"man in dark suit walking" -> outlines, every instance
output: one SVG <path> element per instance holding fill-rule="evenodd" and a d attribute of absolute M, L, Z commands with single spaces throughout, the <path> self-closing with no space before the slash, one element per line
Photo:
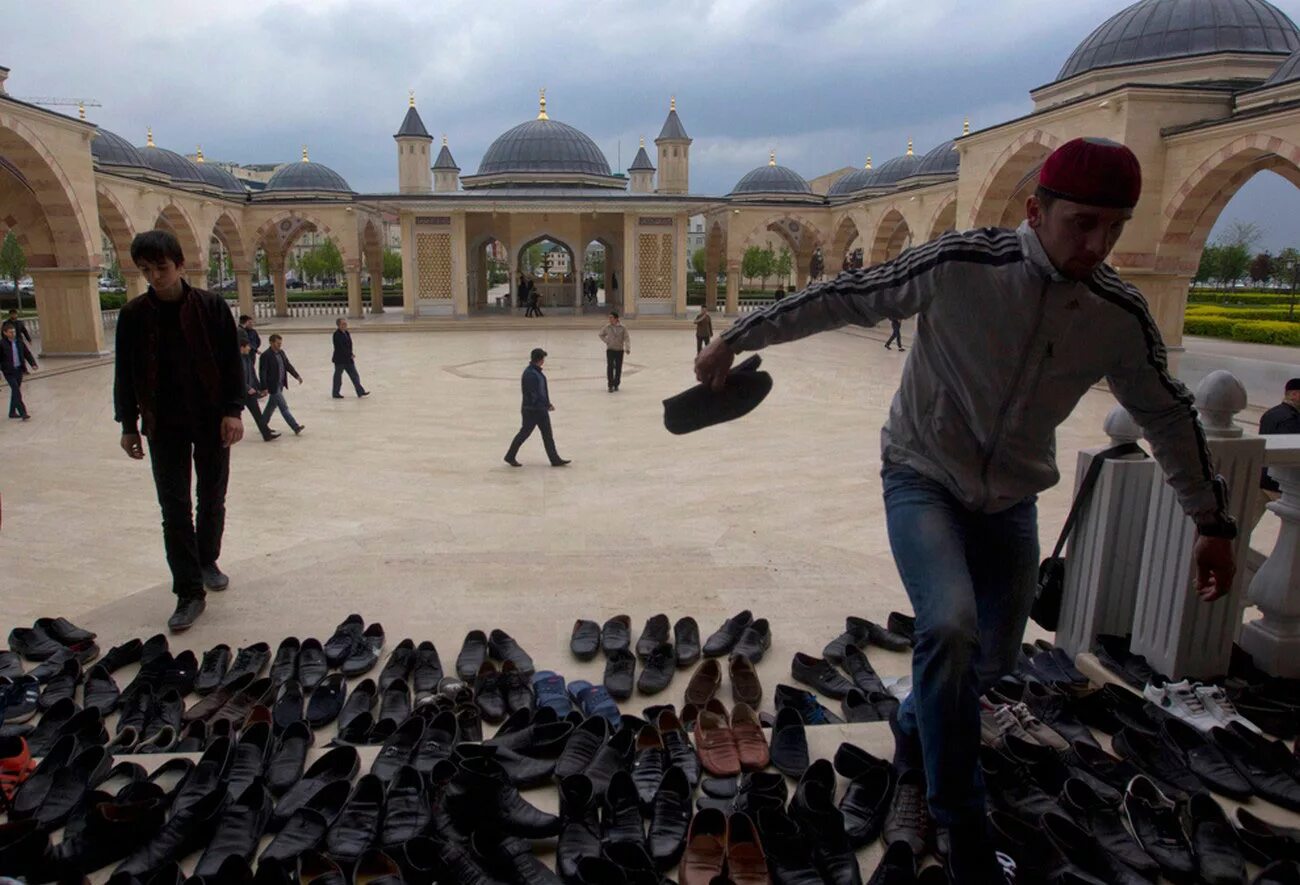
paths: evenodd
<path fill-rule="evenodd" d="M 18 338 L 18 329 L 12 321 L 6 321 L 3 325 L 0 340 L 0 372 L 10 388 L 9 418 L 20 418 L 25 421 L 30 418 L 21 395 L 21 384 L 23 376 L 28 370 L 28 365 L 33 371 L 39 367 L 26 343 Z"/>
<path fill-rule="evenodd" d="M 284 395 L 289 375 L 296 378 L 301 385 L 303 380 L 288 358 L 282 347 L 282 337 L 278 334 L 274 334 L 269 337 L 270 349 L 263 353 L 259 365 L 262 388 L 268 397 L 268 403 L 264 415 L 268 425 L 272 413 L 278 408 L 286 422 L 297 436 L 305 429 L 305 425 L 298 423 L 289 410 Z"/>
<path fill-rule="evenodd" d="M 258 399 L 261 394 L 260 387 L 256 374 L 253 353 L 248 339 L 241 328 L 239 334 L 239 340 L 245 392 L 244 403 L 264 440 L 269 442 L 279 437 L 279 433 L 270 429 L 258 404 Z"/>
<path fill-rule="evenodd" d="M 345 371 L 353 384 L 358 399 L 370 394 L 362 387 L 355 364 L 352 341 L 347 320 L 341 317 L 336 320 L 336 330 L 333 334 L 333 358 L 334 370 L 332 392 L 333 398 L 343 398 L 341 391 L 342 376 Z"/>
<path fill-rule="evenodd" d="M 32 344 L 32 337 L 24 322 L 19 318 L 17 309 L 9 309 L 7 322 L 13 324 L 16 330 L 17 337 L 28 344 Z"/>
<path fill-rule="evenodd" d="M 525 369 L 521 378 L 522 398 L 522 427 L 513 440 L 504 461 L 513 467 L 523 466 L 515 459 L 519 449 L 529 437 L 535 428 L 540 428 L 545 449 L 552 466 L 563 467 L 571 462 L 560 457 L 555 446 L 549 415 L 556 408 L 550 403 L 547 382 L 542 368 L 547 354 L 542 348 L 534 348 L 530 355 L 530 364 Z"/>

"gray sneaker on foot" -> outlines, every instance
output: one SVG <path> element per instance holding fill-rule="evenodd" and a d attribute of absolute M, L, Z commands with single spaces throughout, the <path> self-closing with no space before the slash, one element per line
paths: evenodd
<path fill-rule="evenodd" d="M 190 628 L 205 609 L 205 600 L 203 596 L 178 597 L 175 611 L 168 621 L 169 630 L 174 633 L 181 632 Z"/>

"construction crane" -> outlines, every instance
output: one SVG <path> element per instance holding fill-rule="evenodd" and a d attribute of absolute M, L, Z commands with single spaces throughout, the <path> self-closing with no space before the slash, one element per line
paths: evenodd
<path fill-rule="evenodd" d="M 15 97 L 20 101 L 42 106 L 78 106 L 80 119 L 86 119 L 85 107 L 102 107 L 101 103 L 95 100 L 86 98 L 70 98 L 39 96 L 32 97 Z"/>

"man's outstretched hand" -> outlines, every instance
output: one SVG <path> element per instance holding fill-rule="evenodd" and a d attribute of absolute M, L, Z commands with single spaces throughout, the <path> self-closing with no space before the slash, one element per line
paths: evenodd
<path fill-rule="evenodd" d="M 1225 538 L 1209 537 L 1201 536 L 1196 540 L 1193 552 L 1195 571 L 1195 582 L 1197 595 L 1204 602 L 1212 602 L 1226 595 L 1230 590 L 1236 569 L 1232 541 Z"/>
<path fill-rule="evenodd" d="M 728 374 L 732 366 L 735 355 L 720 336 L 702 350 L 695 361 L 695 373 L 698 381 L 709 386 L 716 391 L 722 391 L 725 387 Z"/>

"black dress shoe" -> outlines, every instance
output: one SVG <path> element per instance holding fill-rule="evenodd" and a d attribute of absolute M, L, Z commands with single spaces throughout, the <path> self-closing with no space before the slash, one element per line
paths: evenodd
<path fill-rule="evenodd" d="M 617 615 L 606 621 L 601 629 L 600 645 L 602 651 L 607 655 L 617 651 L 626 651 L 630 649 L 631 641 L 630 630 L 632 621 L 628 615 Z"/>
<path fill-rule="evenodd" d="M 237 858 L 246 863 L 252 859 L 271 814 L 272 807 L 270 795 L 262 783 L 254 782 L 243 791 L 236 800 L 225 809 L 207 847 L 195 867 L 195 876 L 215 876 L 231 858 Z"/>
<path fill-rule="evenodd" d="M 1239 837 L 1218 802 L 1207 793 L 1198 793 L 1191 798 L 1186 809 L 1187 830 L 1196 860 L 1199 878 L 1210 885 L 1236 885 L 1245 881 L 1246 874 L 1245 863 Z"/>
<path fill-rule="evenodd" d="M 1278 766 L 1277 759 L 1264 755 L 1239 735 L 1227 729 L 1215 728 L 1211 730 L 1211 738 L 1228 760 L 1248 782 L 1259 797 L 1292 811 L 1300 812 L 1300 782 Z"/>
<path fill-rule="evenodd" d="M 232 798 L 237 798 L 254 783 L 263 780 L 267 773 L 267 768 L 274 745 L 274 741 L 271 724 L 264 722 L 260 722 L 249 726 L 238 739 L 233 750 L 228 775 L 228 789 Z"/>
<path fill-rule="evenodd" d="M 228 645 L 220 644 L 204 653 L 197 678 L 194 685 L 194 691 L 202 696 L 210 693 L 222 683 L 231 661 L 231 651 Z"/>
<path fill-rule="evenodd" d="M 379 837 L 384 803 L 384 787 L 382 781 L 371 773 L 360 778 L 347 802 L 326 835 L 325 844 L 330 855 L 347 866 L 354 865 L 360 856 L 377 843 Z"/>
<path fill-rule="evenodd" d="M 312 691 L 307 703 L 305 714 L 308 723 L 312 729 L 322 728 L 338 718 L 344 704 L 346 689 L 344 677 L 336 673 L 327 677 Z"/>
<path fill-rule="evenodd" d="M 94 785 L 100 782 L 111 768 L 112 760 L 102 746 L 92 746 L 80 751 L 68 765 L 55 772 L 50 780 L 49 787 L 33 817 L 50 833 L 64 824 L 73 813 L 79 809 L 83 801 Z"/>
<path fill-rule="evenodd" d="M 1181 825 L 1174 802 L 1165 796 L 1153 782 L 1145 776 L 1137 776 L 1130 784 L 1123 799 L 1122 808 L 1127 827 L 1142 847 L 1160 866 L 1164 874 L 1175 881 L 1190 881 L 1195 877 L 1197 868 L 1194 854 Z"/>
<path fill-rule="evenodd" d="M 411 685 L 417 698 L 435 694 L 439 684 L 444 674 L 439 654 L 433 642 L 426 640 L 419 643 L 416 649 L 415 660 L 412 672 Z"/>
<path fill-rule="evenodd" d="M 132 852 L 117 868 L 116 873 L 141 876 L 175 862 L 207 844 L 219 821 L 226 798 L 225 784 L 217 783 L 204 793 L 195 795 L 192 801 L 175 811 L 152 839 Z"/>
<path fill-rule="evenodd" d="M 299 721 L 288 726 L 281 735 L 278 744 L 270 754 L 266 767 L 267 785 L 274 795 L 280 796 L 293 786 L 302 774 L 308 750 L 315 740 L 309 726 L 305 722 Z"/>
<path fill-rule="evenodd" d="M 888 616 L 886 624 L 888 631 L 904 637 L 910 642 L 915 642 L 915 617 L 892 610 Z"/>
<path fill-rule="evenodd" d="M 73 699 L 82 676 L 81 666 L 75 658 L 68 658 L 56 674 L 46 681 L 42 690 L 38 703 L 38 710 L 45 711 L 57 701 L 65 699 Z"/>
<path fill-rule="evenodd" d="M 801 682 L 824 695 L 836 699 L 843 699 L 849 690 L 853 688 L 853 684 L 831 666 L 826 660 L 801 653 L 796 653 L 791 664 L 791 674 L 796 681 Z"/>
<path fill-rule="evenodd" d="M 43 661 L 60 652 L 65 650 L 65 646 L 49 635 L 42 629 L 35 626 L 31 628 L 16 627 L 11 630 L 8 639 L 9 648 L 28 660 L 33 661 Z"/>
<path fill-rule="evenodd" d="M 230 685 L 247 674 L 252 674 L 254 681 L 260 676 L 270 662 L 272 655 L 268 644 L 264 642 L 258 642 L 242 648 L 238 652 L 222 681 L 222 685 Z"/>
<path fill-rule="evenodd" d="M 1265 821 L 1244 808 L 1238 808 L 1236 812 L 1237 818 L 1237 832 L 1245 859 L 1260 866 L 1265 866 L 1275 858 L 1281 857 L 1300 860 L 1300 829 L 1285 827 Z"/>
<path fill-rule="evenodd" d="M 705 642 L 702 653 L 706 657 L 717 657 L 727 654 L 733 650 L 744 632 L 753 622 L 753 614 L 748 610 L 744 610 L 734 616 L 726 620 Z"/>
<path fill-rule="evenodd" d="M 662 737 L 654 725 L 646 725 L 639 730 L 636 737 L 631 771 L 638 795 L 644 809 L 649 809 L 669 764 Z"/>
<path fill-rule="evenodd" d="M 773 766 L 791 778 L 800 778 L 809 766 L 809 752 L 804 722 L 798 710 L 788 707 L 778 712 L 775 726 L 772 730 L 771 743 L 771 759 Z"/>
<path fill-rule="evenodd" d="M 432 810 L 423 778 L 415 768 L 409 765 L 399 767 L 391 779 L 387 792 L 379 843 L 386 848 L 395 848 L 424 833 L 432 822 Z"/>
<path fill-rule="evenodd" d="M 644 665 L 637 682 L 637 691 L 646 695 L 656 694 L 666 689 L 671 682 L 677 666 L 673 646 L 665 641 L 653 649 L 644 657 Z"/>
<path fill-rule="evenodd" d="M 342 663 L 339 668 L 343 675 L 352 678 L 368 673 L 378 662 L 380 652 L 384 646 L 385 634 L 381 624 L 375 622 L 368 625 L 362 633 L 358 641 L 354 643 L 351 653 Z"/>
<path fill-rule="evenodd" d="M 335 781 L 350 781 L 359 769 L 359 759 L 356 749 L 352 747 L 337 747 L 328 751 L 313 763 L 304 774 L 280 799 L 275 808 L 270 826 L 271 830 L 278 831 L 290 817 L 324 786 Z"/>
<path fill-rule="evenodd" d="M 573 881 L 577 879 L 579 862 L 584 858 L 599 857 L 601 847 L 600 828 L 597 810 L 599 805 L 594 798 L 591 782 L 583 775 L 579 774 L 559 780 L 560 816 L 563 823 L 556 850 L 556 869 L 565 881 Z"/>
<path fill-rule="evenodd" d="M 1129 762 L 1113 756 L 1096 746 L 1076 741 L 1071 746 L 1071 750 L 1063 754 L 1063 758 L 1076 776 L 1083 777 L 1095 788 L 1100 784 L 1104 785 L 1113 792 L 1117 804 L 1130 781 L 1141 772 Z"/>
<path fill-rule="evenodd" d="M 916 882 L 916 857 L 906 842 L 898 841 L 889 844 L 868 881 L 868 885 L 909 885 Z"/>
<path fill-rule="evenodd" d="M 680 618 L 676 621 L 673 628 L 676 663 L 679 668 L 692 667 L 701 657 L 702 650 L 698 624 L 694 618 L 688 616 Z"/>
<path fill-rule="evenodd" d="M 280 643 L 270 667 L 270 676 L 274 687 L 278 688 L 291 680 L 296 680 L 301 643 L 297 637 L 287 637 Z"/>
<path fill-rule="evenodd" d="M 378 691 L 373 679 L 365 679 L 356 685 L 346 699 L 338 716 L 339 732 L 345 731 L 361 714 L 371 718 L 376 711 L 378 700 Z"/>
<path fill-rule="evenodd" d="M 491 658 L 503 663 L 508 662 L 513 663 L 514 667 L 525 675 L 531 677 L 535 671 L 533 659 L 518 643 L 513 637 L 499 629 L 493 629 L 488 638 L 488 653 Z"/>
<path fill-rule="evenodd" d="M 562 826 L 560 819 L 533 806 L 522 797 L 517 788 L 510 784 L 500 765 L 488 757 L 464 759 L 460 762 L 447 794 L 448 809 L 454 819 L 477 822 L 478 826 L 495 827 L 509 834 L 532 839 L 540 839 L 558 834 Z"/>
<path fill-rule="evenodd" d="M 924 856 L 932 839 L 933 824 L 928 811 L 925 777 L 922 769 L 909 769 L 900 773 L 896 782 L 892 799 L 882 829 L 885 844 L 900 842 L 906 843 L 917 858 Z"/>
<path fill-rule="evenodd" d="M 513 661 L 508 660 L 502 665 L 501 676 L 501 690 L 505 698 L 508 714 L 533 711 L 535 704 L 535 698 L 530 682 L 530 676 L 516 667 Z"/>
<path fill-rule="evenodd" d="M 104 802 L 85 809 L 85 816 L 81 827 L 74 831 L 70 828 L 66 830 L 62 841 L 52 854 L 52 867 L 64 871 L 65 876 L 70 870 L 85 875 L 121 860 L 153 836 L 163 826 L 166 808 L 161 800 L 154 799 L 135 802 Z"/>
<path fill-rule="evenodd" d="M 635 739 L 641 729 L 634 726 L 626 725 L 616 731 L 609 740 L 597 750 L 585 772 L 591 781 L 597 798 L 603 796 L 609 783 L 615 774 L 620 771 L 630 771 L 635 754 Z"/>
<path fill-rule="evenodd" d="M 677 865 L 683 852 L 692 814 L 691 799 L 692 790 L 684 772 L 680 768 L 670 767 L 665 773 L 650 802 L 650 818 L 647 842 L 647 847 L 655 866 L 661 870 L 672 869 Z"/>
<path fill-rule="evenodd" d="M 415 660 L 415 648 L 413 640 L 408 638 L 403 640 L 394 648 L 379 675 L 377 684 L 381 691 L 387 688 L 394 680 L 401 679 L 409 682 Z"/>
<path fill-rule="evenodd" d="M 644 661 L 659 645 L 670 642 L 670 621 L 665 614 L 659 613 L 648 618 L 636 643 L 635 652 L 637 657 Z"/>
<path fill-rule="evenodd" d="M 1215 792 L 1242 801 L 1247 800 L 1254 794 L 1250 784 L 1225 757 L 1222 751 L 1199 730 L 1178 719 L 1170 717 L 1161 723 L 1161 738 L 1165 746 L 1207 787 Z"/>
<path fill-rule="evenodd" d="M 110 673 L 115 672 L 123 667 L 140 661 L 143 644 L 140 639 L 136 638 L 113 648 L 109 652 L 102 656 L 98 663 Z"/>
<path fill-rule="evenodd" d="M 670 709 L 659 712 L 656 724 L 664 744 L 671 765 L 682 769 L 693 789 L 700 782 L 701 774 L 699 761 L 694 749 L 676 713 Z"/>
<path fill-rule="evenodd" d="M 186 596 L 178 597 L 175 609 L 167 623 L 169 630 L 174 633 L 182 632 L 190 628 L 204 611 L 206 605 L 204 596 Z"/>
<path fill-rule="evenodd" d="M 890 805 L 893 787 L 892 769 L 880 766 L 867 769 L 863 774 L 849 782 L 838 806 L 843 816 L 845 831 L 851 845 L 856 849 L 875 841 L 881 833 Z"/>
<path fill-rule="evenodd" d="M 309 638 L 302 641 L 299 651 L 297 675 L 298 680 L 304 689 L 310 691 L 315 689 L 328 675 L 329 665 L 323 647 L 318 639 Z"/>
<path fill-rule="evenodd" d="M 824 880 L 816 865 L 811 840 L 785 812 L 780 805 L 758 809 L 757 819 L 772 879 L 779 885 L 822 885 Z"/>
<path fill-rule="evenodd" d="M 304 716 L 304 699 L 302 687 L 296 680 L 291 679 L 280 686 L 279 692 L 271 709 L 274 725 L 277 732 L 282 732 L 295 722 L 303 720 Z"/>
<path fill-rule="evenodd" d="M 1278 860 L 1266 866 L 1252 882 L 1252 885 L 1300 885 L 1300 863 L 1294 860 Z"/>
<path fill-rule="evenodd" d="M 629 772 L 621 770 L 615 773 L 609 780 L 605 791 L 602 815 L 602 835 L 605 842 L 629 841 L 642 844 L 645 838 L 642 823 L 639 798 L 632 776 Z"/>
<path fill-rule="evenodd" d="M 364 628 L 364 622 L 359 614 L 354 613 L 349 615 L 337 627 L 334 633 L 326 642 L 323 647 L 330 668 L 337 668 L 347 659 L 352 652 L 354 644 L 360 641 Z"/>
<path fill-rule="evenodd" d="M 588 661 L 595 657 L 600 647 L 600 626 L 593 621 L 580 619 L 575 622 L 570 639 L 570 652 L 581 661 Z"/>
<path fill-rule="evenodd" d="M 1068 865 L 1101 882 L 1116 885 L 1145 885 L 1149 880 L 1124 864 L 1116 857 L 1106 852 L 1094 836 L 1067 817 L 1054 812 L 1043 815 L 1040 821 L 1040 828 Z"/>
<path fill-rule="evenodd" d="M 376 755 L 369 772 L 386 785 L 395 777 L 400 769 L 409 765 L 419 744 L 423 737 L 426 725 L 421 717 L 410 717 L 403 722 L 392 735 L 385 740 L 380 750 Z"/>
<path fill-rule="evenodd" d="M 590 765 L 600 747 L 608 740 L 610 727 L 608 721 L 600 716 L 592 716 L 585 720 L 572 734 L 557 761 L 555 776 L 560 779 L 584 773 Z"/>
<path fill-rule="evenodd" d="M 484 660 L 474 680 L 474 698 L 484 720 L 493 724 L 499 723 L 505 719 L 507 714 L 506 700 L 499 670 L 492 660 Z"/>
<path fill-rule="evenodd" d="M 747 658 L 751 663 L 758 664 L 771 644 L 771 632 L 769 622 L 764 617 L 754 621 L 744 630 L 732 651 L 733 655 Z"/>
<path fill-rule="evenodd" d="M 488 655 L 486 634 L 480 630 L 471 630 L 466 635 L 457 657 L 456 666 L 457 675 L 463 682 L 473 683 Z"/>
<path fill-rule="evenodd" d="M 294 862 L 301 854 L 319 849 L 330 826 L 337 817 L 351 792 L 351 785 L 346 781 L 334 781 L 318 790 L 315 795 L 288 820 L 263 851 L 258 861 L 264 865 L 267 861 Z"/>
<path fill-rule="evenodd" d="M 1112 745 L 1114 751 L 1160 785 L 1165 785 L 1184 795 L 1189 795 L 1201 789 L 1200 780 L 1187 767 L 1180 755 L 1158 739 L 1130 729 L 1123 729 L 1113 738 Z"/>

